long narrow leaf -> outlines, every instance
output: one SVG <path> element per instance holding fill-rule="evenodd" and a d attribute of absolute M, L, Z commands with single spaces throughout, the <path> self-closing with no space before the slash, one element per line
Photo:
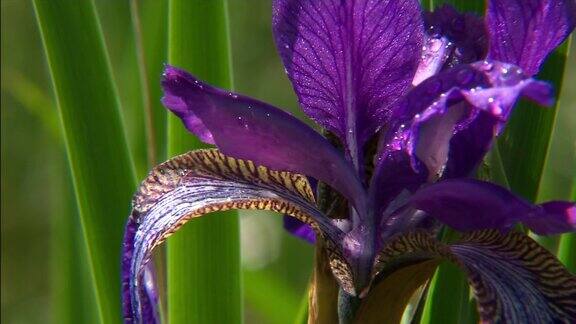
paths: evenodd
<path fill-rule="evenodd" d="M 531 201 L 538 201 L 546 161 L 549 155 L 550 145 L 561 96 L 562 83 L 566 64 L 569 44 L 568 40 L 551 54 L 537 78 L 551 83 L 555 88 L 557 95 L 557 103 L 554 107 L 546 109 L 527 102 L 522 102 L 518 104 L 504 133 L 500 138 L 497 143 L 502 159 L 503 164 L 511 189 Z"/>
<path fill-rule="evenodd" d="M 135 188 L 134 173 L 122 125 L 119 104 L 101 31 L 94 5 L 91 0 L 63 1 L 49 1 L 35 0 L 34 5 L 37 19 L 41 31 L 61 120 L 83 229 L 88 248 L 90 265 L 96 290 L 101 322 L 116 323 L 121 321 L 120 302 L 120 274 L 119 270 L 120 250 L 125 217 L 129 209 L 130 198 Z"/>
<path fill-rule="evenodd" d="M 264 270 L 256 271 L 244 270 L 243 277 L 246 286 L 245 293 L 246 303 L 265 319 L 267 323 L 274 324 L 281 324 L 290 323 L 294 316 L 299 310 L 299 302 L 298 297 L 275 272 Z"/>
<path fill-rule="evenodd" d="M 168 241 L 168 317 L 171 324 L 190 323 L 240 323 L 242 319 L 241 282 L 239 240 L 239 229 L 237 215 L 234 211 L 212 215 L 189 223 Z M 226 2 L 222 0 L 203 1 L 199 0 L 170 0 L 169 5 L 169 63 L 184 68 L 210 83 L 225 88 L 232 88 L 231 65 Z M 186 131 L 179 120 L 170 115 L 168 122 L 168 155 L 173 155 L 201 147 L 199 141 Z"/>
<path fill-rule="evenodd" d="M 167 115 L 166 110 L 162 105 L 160 99 L 162 95 L 161 87 L 159 87 L 163 64 L 167 61 L 168 49 L 167 45 L 168 19 L 168 2 L 155 0 L 140 1 L 139 11 L 141 26 L 142 47 L 143 47 L 146 71 L 146 76 L 144 81 L 148 82 L 151 118 L 153 131 L 147 130 L 154 135 L 154 143 L 156 143 L 156 154 L 155 161 L 162 161 L 166 155 L 166 119 Z"/>
<path fill-rule="evenodd" d="M 556 125 L 552 139 L 549 157 L 546 162 L 541 186 L 538 197 L 540 201 L 559 199 L 565 199 L 576 201 L 576 167 L 576 148 L 574 144 L 576 140 L 576 93 L 573 91 L 576 80 L 576 68 L 572 65 L 567 64 L 561 99 L 559 104 Z M 576 234 L 564 234 L 558 241 L 558 258 L 565 263 L 571 271 L 576 272 Z M 574 62 L 576 59 L 576 42 L 571 38 L 568 62 Z"/>
<path fill-rule="evenodd" d="M 53 322 L 64 324 L 84 323 L 89 324 L 98 323 L 98 312 L 95 306 L 94 289 L 90 276 L 86 247 L 82 233 L 78 214 L 74 199 L 74 192 L 70 177 L 66 177 L 59 185 L 64 188 L 62 198 L 57 209 L 58 214 L 52 215 L 52 277 L 52 294 Z"/>
<path fill-rule="evenodd" d="M 85 246 L 84 238 L 81 231 L 80 221 L 74 199 L 74 192 L 70 176 L 66 177 L 56 176 L 53 185 L 59 193 L 56 203 L 50 209 L 51 237 L 51 301 L 53 322 L 65 324 L 82 323 L 97 323 L 97 313 Z M 7 74 L 8 82 L 2 84 L 2 89 L 14 97 L 33 117 L 38 119 L 46 136 L 50 137 L 53 142 L 61 145 L 60 149 L 64 150 L 64 143 L 58 122 L 57 110 L 50 97 L 41 87 L 16 70 L 10 70 Z M 68 170 L 60 173 L 69 175 Z"/>

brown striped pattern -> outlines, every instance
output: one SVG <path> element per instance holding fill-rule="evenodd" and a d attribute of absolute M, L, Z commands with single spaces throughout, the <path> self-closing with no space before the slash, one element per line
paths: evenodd
<path fill-rule="evenodd" d="M 550 253 L 526 235 L 518 232 L 512 232 L 505 235 L 490 230 L 473 232 L 465 235 L 460 241 L 449 246 L 440 242 L 425 232 L 414 232 L 392 238 L 378 256 L 374 268 L 374 276 L 380 278 L 402 267 L 422 260 L 440 258 L 447 259 L 459 265 L 467 274 L 478 303 L 478 310 L 482 321 L 492 323 L 576 323 L 576 277 L 572 274 Z"/>
<path fill-rule="evenodd" d="M 332 225 L 331 220 L 318 211 L 312 190 L 305 176 L 288 172 L 270 170 L 263 166 L 256 165 L 252 162 L 228 157 L 214 149 L 207 149 L 190 152 L 176 157 L 155 167 L 141 184 L 133 200 L 133 216 L 138 226 L 135 236 L 130 270 L 135 282 L 131 291 L 136 291 L 142 269 L 149 260 L 153 249 L 192 218 L 198 217 L 212 212 L 234 209 L 246 209 L 269 210 L 294 217 L 310 225 L 316 233 L 325 243 L 325 249 L 333 273 L 339 283 L 349 291 L 353 291 L 353 282 L 350 268 L 342 255 L 338 244 L 343 234 L 338 228 Z M 134 304 L 139 305 L 137 299 Z"/>
<path fill-rule="evenodd" d="M 553 322 L 558 323 L 576 323 L 576 277 L 572 274 L 560 263 L 556 257 L 529 237 L 519 232 L 512 232 L 506 235 L 502 235 L 497 231 L 480 231 L 468 234 L 459 242 L 453 245 L 451 250 L 466 267 L 470 282 L 478 301 L 478 308 L 481 318 L 494 322 L 527 323 Z M 502 269 L 502 263 L 498 258 L 505 259 L 516 266 L 507 266 L 510 277 L 496 277 L 509 286 L 509 292 L 516 292 L 516 296 L 523 296 L 516 299 L 516 308 L 512 309 L 502 297 L 503 290 L 501 285 L 492 283 L 493 277 L 483 273 L 490 269 L 496 271 Z M 486 265 L 479 264 L 476 259 L 485 256 L 489 257 Z M 520 291 L 524 287 L 529 287 L 532 291 L 524 293 Z M 515 280 L 523 284 L 516 286 L 509 281 Z M 525 314 L 520 310 L 530 309 L 533 313 Z"/>
<path fill-rule="evenodd" d="M 193 151 L 175 157 L 155 167 L 141 184 L 133 200 L 133 208 L 140 213 L 146 212 L 158 199 L 178 186 L 185 176 L 203 177 L 229 180 L 254 184 L 288 192 L 301 197 L 313 204 L 315 203 L 314 195 L 306 177 L 296 173 L 269 170 L 263 166 L 256 166 L 253 162 L 227 157 L 216 149 L 206 149 Z"/>

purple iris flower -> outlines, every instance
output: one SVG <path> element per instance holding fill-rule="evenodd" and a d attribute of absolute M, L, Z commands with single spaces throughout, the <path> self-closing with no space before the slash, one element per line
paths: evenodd
<path fill-rule="evenodd" d="M 197 150 L 174 158 L 154 168 L 136 193 L 125 236 L 123 267 L 123 293 L 125 322 L 155 322 L 155 298 L 147 265 L 153 249 L 187 221 L 213 211 L 232 209 L 266 209 L 290 216 L 285 225 L 293 233 L 316 244 L 320 262 L 330 270 L 343 298 L 360 298 L 357 317 L 386 278 L 417 265 L 444 258 L 457 263 L 467 274 L 477 300 L 482 321 L 536 323 L 576 320 L 576 279 L 551 254 L 512 227 L 519 222 L 536 234 L 547 235 L 576 230 L 576 204 L 559 201 L 533 205 L 496 185 L 470 178 L 507 121 L 516 102 L 522 97 L 548 107 L 554 102 L 549 84 L 533 79 L 547 55 L 567 37 L 575 26 L 576 6 L 573 0 L 488 0 L 484 19 L 444 6 L 432 13 L 422 12 L 418 0 L 275 0 L 273 6 L 273 28 L 276 44 L 303 111 L 324 130 L 322 135 L 286 112 L 260 101 L 213 87 L 178 68 L 167 65 L 162 82 L 165 106 L 180 118 L 188 130 L 218 149 Z M 436 239 L 441 224 L 464 233 L 460 240 L 447 244 Z M 387 313 L 383 303 L 378 311 Z"/>

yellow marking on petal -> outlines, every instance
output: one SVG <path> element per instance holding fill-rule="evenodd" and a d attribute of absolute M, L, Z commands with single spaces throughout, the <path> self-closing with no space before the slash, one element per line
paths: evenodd
<path fill-rule="evenodd" d="M 269 181 L 269 176 L 268 169 L 262 166 L 258 166 L 257 170 L 258 174 L 258 178 L 262 180 L 264 183 L 268 183 Z"/>
<path fill-rule="evenodd" d="M 238 167 L 237 160 L 233 158 L 229 157 L 227 157 L 227 163 L 230 168 L 232 173 L 236 174 L 238 171 Z"/>

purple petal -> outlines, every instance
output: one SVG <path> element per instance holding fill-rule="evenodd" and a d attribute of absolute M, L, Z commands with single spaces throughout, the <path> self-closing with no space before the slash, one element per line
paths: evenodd
<path fill-rule="evenodd" d="M 526 220 L 524 222 L 529 228 L 533 229 L 536 234 L 547 235 L 557 233 L 570 232 L 575 230 L 576 226 L 576 206 L 573 202 L 557 201 L 553 201 L 539 205 L 541 209 L 536 213 L 536 217 L 533 217 Z"/>
<path fill-rule="evenodd" d="M 364 189 L 353 168 L 335 148 L 318 133 L 288 113 L 259 101 L 215 88 L 201 82 L 186 72 L 167 65 L 162 82 L 166 98 L 170 98 L 170 102 L 175 102 L 177 97 L 182 104 L 167 107 L 180 117 L 187 128 L 193 131 L 198 130 L 197 118 L 208 129 L 214 142 L 221 151 L 228 155 L 238 158 L 247 159 L 274 169 L 302 173 L 327 183 L 354 202 L 360 213 L 364 213 L 365 203 Z M 190 114 L 195 118 L 189 119 Z"/>
<path fill-rule="evenodd" d="M 403 151 L 408 154 L 413 169 L 419 173 L 426 171 L 429 181 L 434 181 L 443 176 L 448 178 L 468 176 L 474 169 L 489 149 L 494 139 L 504 127 L 515 103 L 520 96 L 524 96 L 543 104 L 551 104 L 551 89 L 547 84 L 525 77 L 517 67 L 505 63 L 483 61 L 468 65 L 461 65 L 426 80 L 416 87 L 401 101 L 397 104 L 395 122 L 381 139 L 373 186 L 375 190 L 386 182 L 380 178 L 381 169 L 390 168 L 390 163 L 397 163 L 389 159 L 393 152 Z M 394 198 L 375 195 L 374 199 L 383 202 Z"/>
<path fill-rule="evenodd" d="M 412 192 L 416 191 L 427 179 L 427 172 L 425 169 L 421 172 L 417 172 L 411 165 L 411 158 L 406 152 L 399 149 L 397 150 L 390 149 L 385 154 L 380 156 L 381 161 L 379 165 L 376 169 L 371 181 L 370 188 L 371 201 L 375 204 L 373 207 L 376 215 L 383 215 L 386 211 L 391 203 L 405 190 Z M 378 222 L 387 222 L 383 219 Z"/>
<path fill-rule="evenodd" d="M 424 18 L 426 33 L 426 41 L 423 47 L 423 51 L 417 71 L 414 77 L 413 84 L 417 85 L 428 78 L 444 69 L 451 68 L 460 64 L 471 63 L 485 58 L 487 51 L 487 39 L 483 21 L 474 14 L 466 13 L 460 13 L 455 9 L 449 5 L 444 5 L 433 12 L 426 12 Z"/>
<path fill-rule="evenodd" d="M 423 31 L 419 2 L 415 0 L 310 1 L 305 0 L 275 0 L 273 7 L 273 27 L 276 44 L 299 100 L 305 112 L 320 125 L 337 135 L 345 145 L 349 156 L 357 167 L 361 164 L 362 146 L 391 114 L 390 105 L 408 90 L 418 62 L 423 38 Z"/>
<path fill-rule="evenodd" d="M 460 231 L 469 231 L 485 229 L 495 229 L 506 231 L 520 221 L 534 232 L 540 235 L 553 235 L 576 230 L 575 203 L 561 202 L 554 202 L 535 206 L 516 196 L 498 185 L 471 179 L 441 181 L 418 190 L 410 199 L 409 204 L 416 208 L 424 211 L 449 226 Z"/>
<path fill-rule="evenodd" d="M 270 210 L 291 215 L 311 225 L 322 239 L 330 242 L 334 247 L 340 241 L 342 233 L 338 228 L 332 225 L 330 220 L 316 209 L 312 192 L 305 176 L 286 172 L 273 171 L 249 161 L 239 160 L 228 157 L 213 149 L 194 151 L 174 158 L 154 168 L 140 186 L 133 200 L 133 208 L 126 230 L 123 248 L 122 273 L 122 294 L 125 321 L 139 323 L 145 318 L 150 318 L 154 294 L 147 294 L 153 291 L 146 281 L 145 269 L 154 249 L 189 220 L 216 211 L 234 209 L 247 209 Z"/>
<path fill-rule="evenodd" d="M 122 289 L 122 305 L 124 322 L 127 324 L 131 324 L 135 322 L 133 311 L 133 301 L 131 295 L 131 276 L 130 271 L 134 253 L 134 238 L 138 225 L 134 216 L 135 215 L 130 215 L 125 228 L 125 232 L 123 240 L 122 253 L 122 261 L 121 268 L 122 276 L 121 280 L 122 284 L 121 291 Z M 143 303 L 142 313 L 147 313 L 149 310 L 147 303 Z"/>
<path fill-rule="evenodd" d="M 316 235 L 310 226 L 303 222 L 297 219 L 288 216 L 284 216 L 283 221 L 284 227 L 289 233 L 306 241 L 309 243 L 314 244 L 316 241 Z"/>
<path fill-rule="evenodd" d="M 490 40 L 489 58 L 518 65 L 525 70 L 529 76 L 536 74 L 547 55 L 555 49 L 570 33 L 574 28 L 576 21 L 576 6 L 574 0 L 489 0 L 486 15 L 486 22 Z"/>
<path fill-rule="evenodd" d="M 215 144 L 212 134 L 209 130 L 197 116 L 193 110 L 189 109 L 185 102 L 180 97 L 173 94 L 169 91 L 165 91 L 162 100 L 163 105 L 170 110 L 181 119 L 185 127 L 202 141 L 208 144 Z"/>
<path fill-rule="evenodd" d="M 576 318 L 576 308 L 574 304 L 576 297 L 576 277 L 572 274 L 549 252 L 523 233 L 513 232 L 503 235 L 497 231 L 482 231 L 466 234 L 460 241 L 450 245 L 443 244 L 435 239 L 427 232 L 419 231 L 395 237 L 385 246 L 379 255 L 375 267 L 375 273 L 386 274 L 394 271 L 404 271 L 403 267 L 426 259 L 447 260 L 453 262 L 465 272 L 474 294 L 481 323 L 573 323 Z"/>

